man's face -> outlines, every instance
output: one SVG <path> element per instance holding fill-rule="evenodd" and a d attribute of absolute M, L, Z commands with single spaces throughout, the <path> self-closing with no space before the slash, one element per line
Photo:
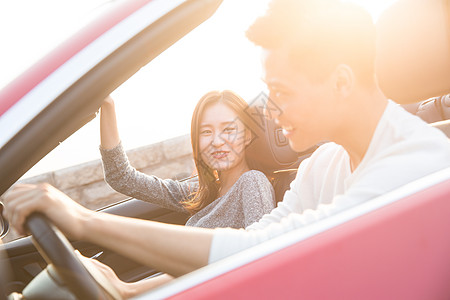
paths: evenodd
<path fill-rule="evenodd" d="M 318 83 L 312 82 L 299 70 L 289 61 L 287 50 L 282 48 L 274 50 L 265 50 L 263 56 L 264 80 L 268 86 L 270 99 L 268 104 L 270 109 L 270 105 L 277 106 L 271 110 L 280 112 L 274 116 L 275 120 L 283 129 L 283 133 L 289 140 L 291 148 L 298 152 L 303 151 L 316 144 L 322 141 L 330 140 L 333 135 L 333 130 L 338 108 L 333 93 L 331 76 Z"/>

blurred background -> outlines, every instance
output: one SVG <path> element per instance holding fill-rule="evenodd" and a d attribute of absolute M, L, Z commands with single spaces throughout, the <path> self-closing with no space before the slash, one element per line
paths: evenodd
<path fill-rule="evenodd" d="M 191 114 L 198 99 L 208 91 L 228 89 L 233 90 L 250 102 L 266 89 L 261 80 L 261 68 L 259 58 L 259 49 L 251 44 L 245 37 L 245 31 L 254 19 L 265 10 L 268 0 L 225 0 L 214 16 L 178 42 L 147 65 L 112 94 L 116 101 L 120 135 L 125 149 L 130 149 L 158 142 L 189 133 Z M 0 49 L 0 89 L 71 34 L 82 27 L 108 7 L 114 1 L 96 0 L 1 0 L 0 5 L 0 37 L 2 45 Z M 63 143 L 43 159 L 23 177 L 29 177 L 52 170 L 63 168 L 99 158 L 99 118 L 97 117 Z M 345 0 L 358 3 L 368 9 L 375 21 L 382 10 L 395 0 Z M 177 99 L 176 106 L 171 102 Z"/>

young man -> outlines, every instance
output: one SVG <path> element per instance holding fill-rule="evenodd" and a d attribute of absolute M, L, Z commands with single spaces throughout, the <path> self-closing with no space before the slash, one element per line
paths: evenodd
<path fill-rule="evenodd" d="M 301 164 L 296 178 L 278 207 L 246 230 L 220 229 L 212 230 L 171 225 L 114 216 L 90 211 L 77 204 L 61 192 L 48 185 L 33 186 L 25 185 L 16 187 L 6 195 L 6 215 L 17 229 L 23 232 L 24 219 L 33 211 L 40 211 L 47 215 L 64 233 L 73 238 L 86 240 L 106 247 L 170 274 L 177 276 L 269 239 L 380 195 L 433 172 L 450 166 L 450 145 L 445 135 L 408 113 L 385 97 L 377 86 L 374 73 L 375 45 L 375 29 L 369 14 L 355 5 L 334 0 L 273 0 L 268 12 L 258 19 L 248 31 L 248 38 L 263 49 L 264 79 L 270 89 L 270 99 L 282 113 L 275 116 L 294 150 L 301 151 L 322 141 L 331 141 L 322 146 L 308 159 Z"/>

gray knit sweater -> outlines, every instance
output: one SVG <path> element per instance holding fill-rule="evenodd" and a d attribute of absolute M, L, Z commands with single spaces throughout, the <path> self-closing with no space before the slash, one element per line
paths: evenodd
<path fill-rule="evenodd" d="M 270 212 L 275 206 L 273 187 L 264 174 L 255 170 L 251 170 L 242 175 L 224 196 L 220 197 L 189 218 L 186 225 L 191 226 L 210 228 L 223 227 L 244 228 L 259 220 L 263 215 Z M 123 194 L 142 200 L 147 201 L 172 210 L 186 212 L 181 202 L 189 197 L 198 187 L 198 183 L 181 182 L 169 179 L 164 180 L 138 171 L 131 166 L 121 144 L 110 150 L 100 148 L 106 181 L 113 189 Z"/>

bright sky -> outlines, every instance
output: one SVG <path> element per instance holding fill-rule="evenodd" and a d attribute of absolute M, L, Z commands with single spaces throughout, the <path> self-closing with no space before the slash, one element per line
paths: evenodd
<path fill-rule="evenodd" d="M 222 5 L 213 17 L 169 49 L 140 71 L 139 75 L 114 93 L 118 112 L 119 129 L 125 148 L 129 149 L 152 143 L 183 134 L 189 133 L 191 113 L 197 100 L 207 91 L 215 89 L 232 89 L 249 101 L 259 94 L 265 87 L 260 80 L 261 72 L 258 49 L 246 40 L 244 31 L 256 15 L 264 11 L 268 0 L 225 0 Z M 106 0 L 1 0 L 0 5 L 0 38 L 2 42 L 0 49 L 0 89 L 29 65 L 43 55 L 82 24 L 87 22 L 99 11 Z M 61 168 L 82 162 L 99 158 L 98 117 L 82 129 L 79 135 L 71 137 L 45 158 L 27 176 L 31 176 L 52 169 L 55 165 Z M 381 11 L 395 0 L 346 0 L 360 3 L 371 12 L 375 20 Z M 183 99 L 175 110 L 167 100 L 171 99 Z M 172 111 L 170 121 L 161 111 Z M 158 99 L 158 101 L 142 101 L 142 99 Z M 149 103 L 149 107 L 143 107 L 143 103 Z M 129 103 L 136 100 L 136 106 Z"/>

